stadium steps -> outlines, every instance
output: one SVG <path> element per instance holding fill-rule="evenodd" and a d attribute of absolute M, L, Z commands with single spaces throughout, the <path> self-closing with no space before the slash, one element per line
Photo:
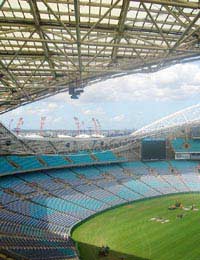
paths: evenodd
<path fill-rule="evenodd" d="M 37 203 L 31 200 L 31 199 L 27 199 L 23 201 L 34 203 L 32 204 L 36 205 L 40 205 L 39 206 L 44 208 L 45 210 L 45 207 L 48 209 L 55 210 L 53 211 L 58 212 L 62 215 L 66 217 L 72 216 L 70 217 L 72 217 L 78 221 L 79 220 L 80 220 L 82 219 L 78 217 L 73 215 L 68 212 L 69 213 L 66 213 L 62 211 L 56 210 L 51 208 L 43 205 L 39 203 Z M 41 187 L 37 185 L 38 191 L 43 194 L 47 194 L 48 197 L 49 192 L 45 190 Z M 41 218 L 37 218 L 36 216 L 32 216 L 32 218 L 34 218 L 38 220 L 43 221 L 45 222 L 46 221 Z M 7 210 L 15 213 L 20 214 L 18 211 L 11 210 L 6 208 Z M 26 217 L 30 217 L 29 215 L 21 213 L 21 215 Z M 10 202 L 10 204 L 14 202 L 19 201 L 17 200 Z M 53 224 L 56 224 L 52 221 L 49 221 Z M 3 208 L 5 207 L 2 207 L 0 204 L 0 208 Z M 28 185 L 28 182 L 27 183 Z"/>
<path fill-rule="evenodd" d="M 73 164 L 73 161 L 67 156 L 62 157 L 68 162 L 71 164 Z"/>
<path fill-rule="evenodd" d="M 169 160 L 169 164 L 171 168 L 171 170 L 172 168 L 175 175 L 176 175 L 181 182 L 186 188 L 188 191 L 191 191 L 190 187 L 187 185 L 181 176 L 181 172 L 179 171 L 177 171 L 179 170 L 174 167 L 173 166 L 170 162 Z"/>
<path fill-rule="evenodd" d="M 104 202 L 104 201 L 97 198 L 93 196 L 86 194 L 83 192 L 77 189 L 76 188 L 76 187 L 70 184 L 65 183 L 67 182 L 62 181 L 62 179 L 58 179 L 58 183 L 62 183 L 65 187 L 66 185 L 66 188 L 70 187 L 70 188 L 79 193 L 85 195 L 87 195 L 87 197 L 98 201 L 105 204 L 109 206 L 113 205 L 107 202 Z M 53 177 L 49 175 L 54 181 L 56 180 L 57 182 L 56 178 L 53 178 Z M 77 176 L 78 174 L 74 172 Z M 90 181 L 89 179 L 88 181 Z M 73 173 L 73 170 L 72 171 Z M 48 173 L 47 174 L 48 176 Z"/>
<path fill-rule="evenodd" d="M 134 190 L 129 187 L 124 183 L 123 184 L 123 180 L 122 183 L 120 180 L 120 184 L 132 192 L 133 192 L 139 195 L 143 198 L 145 198 L 144 194 L 138 192 Z"/>
<path fill-rule="evenodd" d="M 5 217 L 5 213 L 1 220 L 2 224 L 4 221 L 4 225 L 0 227 L 4 229 L 5 229 L 6 232 L 9 232 L 9 227 L 7 227 L 8 225 L 16 227 L 14 228 L 15 232 L 18 233 L 17 230 L 18 227 L 21 233 L 25 232 L 26 233 L 31 231 L 33 236 L 35 234 L 39 235 L 39 233 L 43 233 L 44 232 L 47 237 L 49 236 L 61 236 L 66 235 L 66 226 L 59 226 L 54 223 L 48 222 L 48 225 L 51 224 L 51 231 L 46 230 L 46 221 L 42 220 L 38 220 L 33 217 L 26 216 L 22 214 L 6 209 L 3 209 L 4 213 L 7 212 L 7 218 Z M 65 233 L 61 232 L 61 230 L 65 230 Z M 33 224 L 33 219 L 35 223 L 35 225 L 33 225 Z M 9 219 L 8 216 L 12 216 Z M 11 233 L 14 233 L 13 229 Z M 23 229 L 20 228 L 23 227 Z M 53 231 L 53 235 L 52 234 Z"/>
<path fill-rule="evenodd" d="M 36 202 L 32 200 L 29 201 L 35 204 L 43 207 L 48 209 L 55 210 L 53 211 L 58 212 L 67 217 L 71 216 L 72 217 L 78 219 L 76 220 L 81 220 L 81 218 L 76 215 L 69 212 L 67 213 L 64 211 L 59 210 L 49 206 L 43 204 L 39 202 Z M 56 198 L 64 201 L 64 200 L 57 196 L 54 195 L 50 193 L 46 196 L 49 197 Z M 81 207 L 80 205 L 73 203 L 74 204 L 77 206 Z M 66 201 L 68 200 L 65 200 L 65 202 Z M 69 202 L 71 203 L 70 200 Z"/>
<path fill-rule="evenodd" d="M 118 199 L 123 200 L 124 200 L 124 204 L 125 202 L 129 202 L 130 201 L 126 199 L 111 191 L 112 190 L 107 190 L 107 189 L 101 186 L 100 186 L 96 183 L 94 183 L 94 185 L 103 190 L 110 193 L 118 198 Z"/>
<path fill-rule="evenodd" d="M 33 226 L 22 224 L 14 223 L 7 220 L 0 220 L 0 224 L 2 225 L 3 229 L 1 227 L 1 235 L 12 237 L 18 237 L 25 238 L 30 239 L 28 238 L 33 238 L 37 240 L 46 239 L 46 240 L 55 241 L 60 242 L 58 241 L 63 241 L 64 237 L 60 233 L 56 233 L 53 231 L 49 231 L 46 229 L 41 228 L 37 228 Z M 8 227 L 8 226 L 12 227 L 12 232 Z M 21 235 L 19 232 L 16 231 L 20 230 L 21 231 Z M 23 233 L 22 231 L 23 229 Z"/>
<path fill-rule="evenodd" d="M 16 170 L 21 168 L 20 165 L 19 165 L 15 162 L 10 159 L 11 158 L 6 157 L 7 162 L 12 166 L 16 168 Z"/>
<path fill-rule="evenodd" d="M 163 177 L 165 176 L 161 174 L 160 175 L 157 169 L 152 169 L 154 168 L 149 167 L 150 170 L 151 168 L 150 173 L 151 174 L 162 181 L 163 183 L 163 181 L 173 188 L 176 192 L 179 192 L 179 190 L 167 180 Z"/>
<path fill-rule="evenodd" d="M 5 208 L 4 210 L 5 210 L 9 213 L 7 214 L 11 213 L 16 214 L 14 215 L 20 216 L 21 220 L 24 219 L 30 219 L 31 221 L 34 220 L 39 221 L 39 222 L 44 224 L 45 228 L 47 223 L 46 220 L 38 217 L 26 215 L 26 214 L 13 210 Z M 69 229 L 69 225 L 68 227 L 60 224 L 62 224 L 61 222 L 59 225 L 53 221 L 49 219 L 48 220 L 48 225 L 50 225 L 56 228 L 56 226 L 58 227 L 60 231 L 58 233 L 55 228 L 55 230 L 52 230 L 52 232 L 54 232 L 59 235 L 64 233 L 65 232 L 60 232 L 63 230 L 68 231 L 67 228 Z M 19 225 L 21 225 L 20 223 Z"/>
<path fill-rule="evenodd" d="M 176 186 L 171 183 L 166 179 L 164 175 L 159 175 L 158 173 L 159 178 L 160 178 L 167 183 L 172 187 L 178 192 L 179 192 L 179 191 Z"/>
<path fill-rule="evenodd" d="M 37 160 L 44 166 L 47 167 L 48 166 L 46 162 L 39 156 L 37 156 Z"/>
<path fill-rule="evenodd" d="M 128 175 L 129 177 L 131 175 L 133 178 L 134 176 L 139 178 L 135 178 L 138 179 L 136 180 L 144 184 L 149 188 L 157 193 L 163 194 L 165 194 L 161 192 L 147 183 L 148 182 L 143 182 L 145 181 L 141 180 L 140 175 L 130 172 Z M 127 169 L 122 166 L 121 166 L 123 170 L 123 172 L 126 172 Z M 147 170 L 149 169 L 145 166 L 147 165 L 144 165 Z M 144 197 L 145 197 L 142 193 L 141 195 Z M 134 178 L 133 179 L 134 181 Z"/>
<path fill-rule="evenodd" d="M 105 202 L 101 200 L 100 199 L 90 195 L 84 193 L 83 191 L 76 189 L 76 187 L 69 184 L 67 184 L 60 179 L 59 178 L 59 182 L 63 184 L 64 185 L 66 185 L 67 189 L 69 187 L 76 192 L 81 193 L 79 194 L 87 195 L 87 197 L 95 200 L 105 204 L 109 206 L 111 206 L 111 204 L 107 202 Z"/>
<path fill-rule="evenodd" d="M 176 175 L 182 183 L 183 185 L 184 183 L 184 186 L 189 190 L 187 191 L 191 191 L 190 187 L 186 184 L 182 177 L 180 173 L 176 173 Z"/>
<path fill-rule="evenodd" d="M 166 193 L 162 192 L 154 187 L 153 187 L 146 182 L 140 179 L 138 179 L 139 181 L 147 186 L 151 189 L 158 193 L 158 194 L 163 195 Z"/>
<path fill-rule="evenodd" d="M 92 184 L 101 189 L 105 191 L 110 193 L 120 199 L 126 200 L 124 201 L 127 202 L 129 201 L 121 197 L 115 193 L 109 190 L 105 189 L 106 188 L 99 186 L 97 183 L 99 182 L 95 181 L 97 182 L 92 182 Z M 88 180 L 88 184 L 89 183 L 92 181 L 88 179 L 84 176 L 84 179 Z M 79 174 L 79 176 L 81 175 L 72 170 L 72 172 L 76 174 L 78 176 Z"/>
<path fill-rule="evenodd" d="M 114 178 L 117 182 L 119 184 L 126 188 L 133 193 L 134 193 L 142 197 L 143 198 L 145 198 L 144 194 L 142 194 L 132 189 L 126 185 L 126 181 L 127 183 L 126 179 L 124 183 L 124 180 L 127 176 L 132 178 L 130 179 L 133 180 L 133 176 L 132 173 L 130 177 L 129 175 L 125 173 L 125 171 L 123 167 L 119 167 L 122 169 L 122 174 L 124 175 L 124 179 L 118 180 L 120 179 L 117 179 L 114 173 L 114 172 L 109 173 L 114 177 Z"/>
<path fill-rule="evenodd" d="M 136 191 L 135 191 L 129 187 L 125 185 L 123 181 L 118 181 L 118 183 L 133 193 L 135 193 L 142 197 L 143 198 L 145 198 L 144 194 L 140 193 Z"/>
<path fill-rule="evenodd" d="M 89 154 L 91 158 L 95 161 L 99 161 L 97 157 L 92 153 Z"/>
<path fill-rule="evenodd" d="M 80 205 L 80 204 L 75 203 L 65 199 L 66 200 L 64 200 L 58 196 L 54 195 L 56 194 L 50 193 L 52 192 L 43 188 L 45 187 L 41 187 L 41 186 L 37 184 L 36 186 L 38 190 L 41 194 L 44 194 L 49 197 L 60 199 L 60 200 L 68 202 L 74 204 L 74 205 L 90 211 L 92 212 L 92 211 L 91 209 Z M 30 201 L 36 204 L 40 204 L 38 205 L 43 206 L 45 205 L 36 202 L 32 200 L 31 199 L 30 197 Z M 71 215 L 73 217 L 77 218 L 77 216 L 69 213 L 68 212 L 67 215 Z M 64 211 L 55 210 L 63 214 L 66 214 Z M 94 214 L 96 212 L 94 211 L 93 211 Z M 51 207 L 46 207 L 49 208 Z M 78 219 L 80 219 L 79 217 Z M 51 178 L 52 180 L 52 177 Z"/>
<path fill-rule="evenodd" d="M 82 175 L 74 171 L 74 169 L 71 169 L 72 173 L 73 172 L 79 179 L 81 175 L 82 176 L 81 179 L 82 177 L 85 181 L 86 179 L 88 184 L 92 183 L 95 186 L 101 189 L 106 191 L 107 192 L 111 193 L 111 194 L 116 196 L 117 197 L 121 199 L 121 197 L 114 193 L 109 190 L 107 190 L 102 187 L 97 185 L 96 182 L 91 180 L 87 179 L 85 175 Z M 102 203 L 106 204 L 110 206 L 112 206 L 112 204 L 96 198 L 96 197 L 91 196 L 90 194 L 90 196 L 86 195 L 89 197 L 93 199 L 97 200 Z M 80 192 L 85 195 L 86 194 L 80 191 L 74 187 L 71 187 L 75 190 L 79 192 Z"/>

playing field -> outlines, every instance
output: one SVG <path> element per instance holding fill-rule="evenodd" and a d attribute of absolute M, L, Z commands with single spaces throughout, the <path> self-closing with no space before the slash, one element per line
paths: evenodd
<path fill-rule="evenodd" d="M 104 258 L 107 260 L 115 260 L 119 259 L 130 260 L 140 259 L 165 260 L 200 260 L 200 194 L 180 194 L 178 195 L 166 196 L 158 198 L 141 201 L 126 205 L 110 210 L 92 218 L 75 229 L 72 235 L 73 239 L 78 242 L 78 246 L 82 260 L 88 260 L 105 259 L 98 256 L 99 248 L 106 245 L 110 247 L 110 255 Z M 185 209 L 168 210 L 168 207 L 176 202 L 176 199 L 180 201 Z M 196 210 L 188 210 L 194 203 Z M 182 218 L 176 216 L 184 214 Z"/>

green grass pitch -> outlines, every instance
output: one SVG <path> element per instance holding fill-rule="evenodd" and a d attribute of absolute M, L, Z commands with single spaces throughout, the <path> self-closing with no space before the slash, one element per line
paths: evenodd
<path fill-rule="evenodd" d="M 194 193 L 190 194 L 181 194 L 165 196 L 136 202 L 106 211 L 90 219 L 73 230 L 72 238 L 77 242 L 80 254 L 82 260 L 95 260 L 99 259 L 114 260 L 124 259 L 125 260 L 143 260 L 147 259 L 156 260 L 200 260 L 200 194 Z M 193 203 L 199 211 L 186 210 L 180 209 L 172 210 L 168 210 L 168 206 L 174 204 L 176 200 L 179 200 L 183 206 L 189 208 Z M 98 256 L 99 248 L 103 245 L 108 245 L 110 248 L 110 255 L 104 258 Z M 167 219 L 170 221 L 163 224 L 159 222 L 150 220 L 152 218 L 160 218 Z M 184 214 L 183 218 L 177 218 L 177 214 Z"/>

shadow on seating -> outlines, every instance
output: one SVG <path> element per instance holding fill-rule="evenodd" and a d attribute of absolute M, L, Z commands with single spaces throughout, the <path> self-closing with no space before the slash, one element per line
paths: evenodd
<path fill-rule="evenodd" d="M 131 255 L 115 251 L 111 250 L 110 251 L 108 256 L 99 256 L 100 247 L 80 242 L 78 242 L 78 247 L 80 255 L 80 259 L 83 260 L 122 260 L 150 260 L 150 258 L 145 258 L 133 255 Z"/>

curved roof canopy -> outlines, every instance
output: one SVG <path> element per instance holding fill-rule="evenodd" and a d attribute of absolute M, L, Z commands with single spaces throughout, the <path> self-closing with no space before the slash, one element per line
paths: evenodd
<path fill-rule="evenodd" d="M 174 113 L 155 121 L 152 123 L 145 126 L 138 130 L 137 130 L 131 134 L 132 137 L 139 138 L 158 134 L 168 130 L 173 129 L 179 128 L 185 126 L 193 126 L 197 124 L 198 126 L 200 123 L 200 103 L 195 105 L 194 105 L 178 111 Z"/>
<path fill-rule="evenodd" d="M 185 62 L 200 58 L 200 4 L 198 0 L 107 0 L 0 0 L 0 114 L 23 104 L 37 100 L 53 94 L 68 90 L 74 99 L 82 92 L 82 88 L 88 84 L 111 77 L 115 77 L 133 73 L 155 71 L 179 62 Z"/>

